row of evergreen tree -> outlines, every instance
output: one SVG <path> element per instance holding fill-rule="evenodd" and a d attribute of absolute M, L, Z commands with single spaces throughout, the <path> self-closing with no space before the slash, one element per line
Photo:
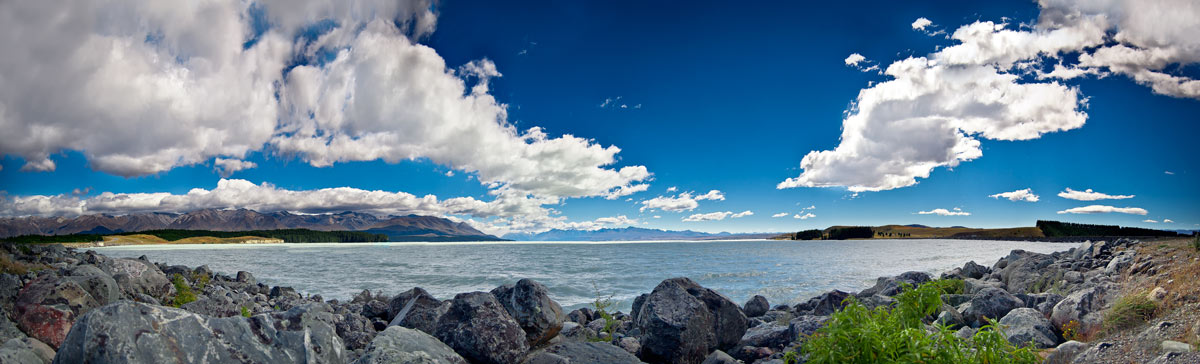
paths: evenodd
<path fill-rule="evenodd" d="M 1036 225 L 1043 233 L 1046 237 L 1075 237 L 1079 236 L 1092 237 L 1109 237 L 1113 236 L 1120 237 L 1171 237 L 1178 236 L 1177 232 L 1131 227 L 1124 227 L 1112 225 L 1096 225 L 1043 220 L 1038 220 Z"/>

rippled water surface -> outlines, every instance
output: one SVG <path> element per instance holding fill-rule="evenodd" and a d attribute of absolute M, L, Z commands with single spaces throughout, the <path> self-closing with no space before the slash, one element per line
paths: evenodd
<path fill-rule="evenodd" d="M 344 299 L 364 289 L 395 294 L 418 285 L 443 300 L 457 293 L 489 289 L 524 278 L 532 278 L 548 286 L 551 296 L 566 308 L 583 307 L 597 296 L 597 290 L 604 296 L 611 295 L 626 312 L 635 296 L 651 291 L 661 280 L 684 275 L 741 303 L 756 294 L 765 295 L 773 305 L 781 303 L 794 304 L 831 289 L 858 290 L 871 286 L 877 276 L 893 275 L 912 270 L 938 274 L 973 260 L 988 267 L 1015 248 L 1045 253 L 1069 249 L 1075 244 L 998 241 L 928 240 L 863 240 L 855 241 L 755 241 L 683 242 L 439 243 L 285 244 L 247 245 L 161 245 L 94 248 L 100 253 L 118 257 L 148 256 L 151 261 L 192 266 L 207 265 L 215 271 L 231 275 L 240 270 L 249 271 L 262 283 L 295 287 L 300 292 Z"/>

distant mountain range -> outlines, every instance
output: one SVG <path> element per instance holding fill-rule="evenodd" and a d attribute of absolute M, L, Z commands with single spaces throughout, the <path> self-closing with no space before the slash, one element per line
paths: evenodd
<path fill-rule="evenodd" d="M 326 231 L 363 231 L 388 235 L 391 241 L 479 241 L 502 240 L 494 236 L 486 234 L 464 223 L 457 223 L 443 218 L 417 215 L 380 217 L 372 214 L 349 212 L 322 214 L 297 214 L 286 212 L 263 213 L 246 209 L 227 210 L 203 209 L 184 213 L 145 213 L 122 215 L 96 214 L 70 218 L 64 217 L 34 217 L 0 218 L 0 238 L 23 235 L 59 235 L 83 233 L 94 234 L 106 234 L 164 229 L 231 231 L 288 229 L 297 228 Z"/>
<path fill-rule="evenodd" d="M 652 240 L 706 240 L 729 239 L 764 239 L 778 235 L 777 233 L 757 234 L 734 234 L 726 232 L 718 233 L 707 233 L 688 230 L 678 231 L 632 227 L 625 228 L 607 228 L 595 230 L 564 230 L 556 229 L 536 234 L 520 233 L 512 233 L 504 235 L 504 239 L 523 241 L 629 241 Z"/>

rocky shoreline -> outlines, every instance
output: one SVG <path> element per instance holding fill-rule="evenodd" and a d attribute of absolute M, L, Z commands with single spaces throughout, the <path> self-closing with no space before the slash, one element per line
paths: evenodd
<path fill-rule="evenodd" d="M 795 306 L 772 305 L 759 295 L 741 305 L 687 278 L 669 278 L 634 300 L 632 312 L 598 312 L 587 308 L 566 312 L 550 298 L 546 287 L 528 278 L 484 292 L 461 293 L 448 300 L 438 300 L 419 287 L 391 296 L 364 291 L 347 302 L 297 294 L 293 288 L 260 284 L 249 271 L 227 276 L 202 267 L 169 266 L 142 259 L 114 258 L 55 245 L 7 245 L 0 246 L 5 271 L 0 276 L 0 363 L 181 363 L 200 362 L 275 363 L 279 362 L 348 363 L 784 363 L 784 356 L 797 348 L 851 298 L 869 307 L 890 305 L 905 284 L 918 285 L 936 279 L 921 271 L 879 278 L 875 286 L 856 293 L 833 290 Z M 1162 276 L 1163 263 L 1139 252 L 1137 240 L 1086 242 L 1066 252 L 1043 254 L 1015 250 L 989 267 L 970 262 L 937 278 L 962 280 L 962 293 L 942 295 L 942 309 L 925 320 L 953 326 L 964 338 L 997 317 L 1011 343 L 1045 348 L 1046 363 L 1137 362 L 1173 363 L 1200 362 L 1190 343 L 1172 340 L 1200 333 L 1200 322 L 1154 320 L 1136 334 L 1139 340 L 1078 342 L 1103 330 L 1105 313 L 1128 290 L 1122 284 L 1136 276 Z M 1157 286 L 1149 298 L 1188 300 Z"/>

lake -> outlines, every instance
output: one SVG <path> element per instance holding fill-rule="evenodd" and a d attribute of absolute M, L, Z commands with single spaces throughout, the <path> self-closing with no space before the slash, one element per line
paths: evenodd
<path fill-rule="evenodd" d="M 857 291 L 872 286 L 876 277 L 920 270 L 936 275 L 972 260 L 987 267 L 1014 249 L 1046 253 L 1070 249 L 1078 244 L 978 240 L 915 239 L 909 240 L 782 241 L 562 242 L 402 243 L 283 244 L 243 245 L 153 245 L 92 248 L 98 252 L 115 257 L 137 257 L 145 254 L 151 261 L 191 266 L 208 265 L 213 271 L 231 275 L 241 270 L 252 272 L 261 283 L 294 287 L 299 292 L 344 300 L 365 289 L 394 295 L 418 285 L 440 299 L 452 298 L 455 293 L 487 290 L 523 278 L 531 278 L 547 286 L 553 299 L 569 309 L 584 307 L 598 296 L 611 297 L 626 313 L 637 295 L 650 292 L 661 280 L 684 275 L 735 300 L 739 305 L 754 295 L 765 295 L 772 305 L 798 303 L 831 289 Z"/>

